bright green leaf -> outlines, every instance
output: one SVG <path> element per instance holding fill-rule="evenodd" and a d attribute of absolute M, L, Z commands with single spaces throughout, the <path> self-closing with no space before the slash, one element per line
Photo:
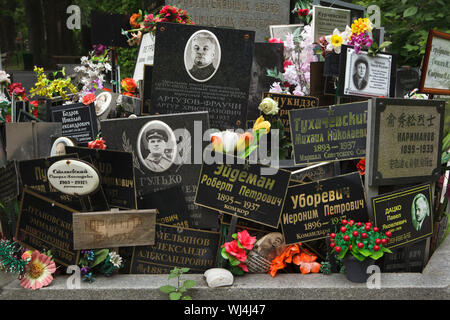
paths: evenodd
<path fill-rule="evenodd" d="M 181 287 L 177 290 L 182 293 L 183 293 L 187 292 L 187 288 L 186 288 L 182 286 L 183 287 Z"/>
<path fill-rule="evenodd" d="M 407 8 L 403 13 L 403 17 L 408 17 L 412 16 L 416 14 L 418 10 L 418 8 L 414 6 Z"/>
<path fill-rule="evenodd" d="M 232 266 L 236 266 L 240 264 L 241 262 L 237 259 L 233 257 L 229 259 L 229 261 L 231 265 Z"/>
<path fill-rule="evenodd" d="M 180 299 L 182 295 L 180 292 L 173 292 L 169 294 L 170 301 L 171 300 L 180 300 Z"/>
<path fill-rule="evenodd" d="M 171 273 L 170 275 L 169 273 L 168 279 L 170 280 L 178 277 L 179 275 L 175 273 Z"/>
<path fill-rule="evenodd" d="M 190 268 L 181 268 L 181 273 L 186 273 L 190 271 Z"/>
<path fill-rule="evenodd" d="M 192 287 L 196 286 L 196 281 L 192 280 L 187 280 L 185 281 L 184 282 L 184 287 L 187 289 L 194 288 Z"/>
<path fill-rule="evenodd" d="M 98 250 L 94 251 L 95 255 L 94 260 L 91 266 L 91 268 L 92 268 L 106 260 L 107 256 L 108 258 L 109 250 L 107 249 L 100 249 L 102 250 Z"/>
<path fill-rule="evenodd" d="M 176 288 L 174 286 L 166 285 L 167 286 L 163 286 L 159 288 L 160 291 L 164 293 L 169 294 L 176 291 Z"/>
<path fill-rule="evenodd" d="M 192 297 L 191 297 L 187 295 L 185 296 L 183 296 L 181 300 L 192 300 Z"/>
<path fill-rule="evenodd" d="M 382 257 L 384 253 L 382 252 L 384 251 L 380 250 L 378 251 L 374 251 L 376 252 L 372 253 L 371 258 L 375 260 L 377 260 Z"/>

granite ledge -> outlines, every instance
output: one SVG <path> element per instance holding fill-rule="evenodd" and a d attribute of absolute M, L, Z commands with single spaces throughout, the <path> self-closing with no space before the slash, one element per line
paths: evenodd
<path fill-rule="evenodd" d="M 243 277 L 236 277 L 232 287 L 209 288 L 201 274 L 186 275 L 183 279 L 194 279 L 198 285 L 189 291 L 194 300 L 234 300 L 238 295 L 241 300 L 287 300 L 330 299 L 334 300 L 355 299 L 446 300 L 450 300 L 450 237 L 448 237 L 432 256 L 423 273 L 386 273 L 381 275 L 381 289 L 370 289 L 364 284 L 355 284 L 349 281 L 341 274 L 326 275 L 320 274 L 303 275 L 299 274 L 280 274 L 273 278 L 269 275 L 263 274 L 250 274 Z M 168 284 L 167 275 L 116 275 L 111 278 L 98 277 L 96 281 L 90 284 L 82 281 L 80 289 L 68 289 L 66 283 L 69 276 L 58 276 L 49 287 L 34 291 L 23 289 L 15 278 L 5 273 L 0 273 L 0 300 L 28 299 L 49 300 L 167 300 L 167 296 L 159 291 L 159 287 Z"/>

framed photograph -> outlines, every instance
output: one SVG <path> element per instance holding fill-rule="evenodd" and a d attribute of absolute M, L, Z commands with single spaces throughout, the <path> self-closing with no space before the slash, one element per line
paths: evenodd
<path fill-rule="evenodd" d="M 298 28 L 301 28 L 300 33 L 303 29 L 305 24 L 290 24 L 288 25 L 271 25 L 269 26 L 271 39 L 272 38 L 278 38 L 285 42 L 286 38 L 286 35 L 289 33 L 293 34 Z"/>
<path fill-rule="evenodd" d="M 215 34 L 207 30 L 200 30 L 191 35 L 185 46 L 184 59 L 185 67 L 187 72 L 192 79 L 198 82 L 205 82 L 211 79 L 216 73 L 221 61 L 221 46 Z"/>
<path fill-rule="evenodd" d="M 339 81 L 339 95 L 344 96 L 386 97 L 395 97 L 396 58 L 396 56 L 388 53 L 379 53 L 374 57 L 362 50 L 358 55 L 354 49 L 348 46 L 343 46 L 340 54 Z"/>
<path fill-rule="evenodd" d="M 424 93 L 444 95 L 450 95 L 450 65 L 448 62 L 450 58 L 450 34 L 434 30 L 430 30 L 429 33 L 425 55 L 422 67 L 422 71 L 419 91 Z"/>
<path fill-rule="evenodd" d="M 71 139 L 66 137 L 59 137 L 53 142 L 50 154 L 51 157 L 64 155 L 66 154 L 65 147 L 68 146 L 76 146 L 75 142 Z"/>

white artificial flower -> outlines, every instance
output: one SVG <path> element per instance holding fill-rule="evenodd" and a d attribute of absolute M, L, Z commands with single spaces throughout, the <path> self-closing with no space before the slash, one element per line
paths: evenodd
<path fill-rule="evenodd" d="M 5 82 L 9 84 L 10 82 L 10 78 L 9 80 L 10 75 L 5 72 L 6 71 L 0 70 L 0 84 Z"/>
<path fill-rule="evenodd" d="M 115 267 L 119 268 L 122 264 L 122 257 L 115 252 L 111 252 L 109 253 L 110 261 L 114 266 Z"/>
<path fill-rule="evenodd" d="M 336 52 L 334 53 L 340 54 L 341 48 L 343 42 L 342 35 L 337 28 L 335 28 L 332 35 L 329 35 L 325 37 L 326 40 L 328 44 L 327 45 L 326 49 L 327 51 L 331 51 L 333 50 Z"/>

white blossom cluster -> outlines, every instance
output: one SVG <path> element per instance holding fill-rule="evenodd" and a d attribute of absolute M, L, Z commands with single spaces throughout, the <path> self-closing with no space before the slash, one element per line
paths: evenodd
<path fill-rule="evenodd" d="M 82 89 L 80 91 L 80 103 L 84 95 L 91 93 L 95 93 L 96 90 L 102 89 L 104 84 L 105 80 L 106 73 L 111 71 L 112 67 L 107 58 L 103 59 L 95 59 L 92 51 L 89 57 L 84 55 L 81 59 L 81 66 L 74 67 L 74 70 L 77 74 L 77 81 L 83 85 Z"/>

